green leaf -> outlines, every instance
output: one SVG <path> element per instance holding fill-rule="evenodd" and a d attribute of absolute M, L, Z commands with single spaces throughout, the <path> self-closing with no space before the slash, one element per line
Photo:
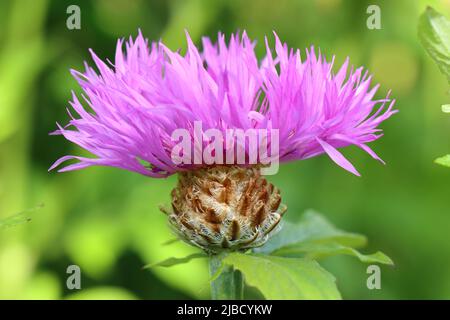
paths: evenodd
<path fill-rule="evenodd" d="M 284 247 L 271 253 L 274 255 L 289 257 L 306 257 L 312 259 L 318 259 L 334 255 L 348 255 L 356 257 L 362 262 L 367 263 L 378 263 L 382 264 L 393 265 L 393 261 L 383 253 L 379 251 L 373 254 L 362 254 L 358 251 L 350 247 L 344 246 L 337 243 L 323 243 L 305 242 L 307 243 L 302 243 Z"/>
<path fill-rule="evenodd" d="M 244 275 L 246 283 L 259 289 L 266 299 L 327 299 L 332 300 L 341 299 L 341 296 L 336 286 L 334 276 L 323 269 L 316 261 L 302 258 L 290 258 L 253 254 L 232 253 L 223 258 L 223 263 L 230 264 L 236 269 L 240 270 Z"/>
<path fill-rule="evenodd" d="M 446 155 L 442 157 L 438 157 L 440 158 L 435 159 L 435 163 L 445 166 L 450 167 L 450 154 Z"/>
<path fill-rule="evenodd" d="M 31 221 L 30 213 L 34 212 L 38 209 L 43 207 L 43 205 L 42 204 L 34 208 L 30 209 L 29 209 L 19 213 L 3 219 L 0 219 L 0 229 L 10 227 L 16 226 L 16 225 L 24 223 Z"/>
<path fill-rule="evenodd" d="M 203 253 L 196 253 L 192 254 L 182 258 L 178 258 L 172 257 L 157 263 L 147 265 L 142 268 L 146 269 L 144 268 L 163 267 L 169 267 L 177 265 L 186 263 L 194 259 L 203 258 L 207 258 L 208 256 L 207 254 Z"/>
<path fill-rule="evenodd" d="M 450 20 L 436 11 L 432 8 L 428 7 L 421 17 L 419 23 L 419 37 L 422 43 L 422 44 L 429 54 L 437 64 L 442 73 L 446 75 L 449 83 L 450 83 Z M 435 163 L 445 166 L 450 167 L 450 155 L 446 155 L 435 160 Z M 450 105 L 442 105 L 442 111 L 448 113 L 450 112 Z"/>
<path fill-rule="evenodd" d="M 262 253 L 270 253 L 283 247 L 304 242 L 314 241 L 318 243 L 327 243 L 331 242 L 355 248 L 366 246 L 367 240 L 365 236 L 340 230 L 327 221 L 323 216 L 316 212 L 309 210 L 304 214 L 299 222 L 295 223 L 291 223 L 283 220 L 282 230 L 276 234 L 262 247 L 254 250 L 255 252 Z"/>
<path fill-rule="evenodd" d="M 244 293 L 244 285 L 242 273 L 231 265 L 223 263 L 223 259 L 227 256 L 227 252 L 222 254 L 211 255 L 209 261 L 211 281 L 210 279 L 211 298 L 214 300 L 242 300 Z"/>
<path fill-rule="evenodd" d="M 28 214 L 22 213 L 20 213 L 0 220 L 0 228 L 12 227 L 13 226 L 30 221 L 31 219 Z"/>
<path fill-rule="evenodd" d="M 354 249 L 366 246 L 367 240 L 365 236 L 340 230 L 327 221 L 323 216 L 313 211 L 307 211 L 300 221 L 296 224 L 285 222 L 281 231 L 271 239 L 261 248 L 255 250 L 255 252 L 287 257 L 303 257 L 313 259 L 318 259 L 335 255 L 348 255 L 356 257 L 361 261 L 367 263 L 377 263 L 393 265 L 392 260 L 387 256 L 381 252 L 365 255 Z"/>
<path fill-rule="evenodd" d="M 420 18 L 419 25 L 419 38 L 422 44 L 428 53 L 437 64 L 442 73 L 447 76 L 448 81 L 450 84 L 450 20 L 436 11 L 429 6 Z"/>

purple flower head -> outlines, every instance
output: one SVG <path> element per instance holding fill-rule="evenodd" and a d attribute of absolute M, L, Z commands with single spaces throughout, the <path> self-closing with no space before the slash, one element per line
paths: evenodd
<path fill-rule="evenodd" d="M 212 43 L 209 38 L 203 38 L 203 51 L 199 52 L 186 32 L 188 47 L 185 55 L 170 50 L 161 42 L 149 44 L 140 32 L 134 41 L 130 38 L 123 54 L 123 40 L 118 41 L 114 63 L 105 63 L 90 51 L 99 73 L 87 65 L 84 73 L 71 71 L 84 91 L 80 98 L 74 94 L 70 104 L 77 115 L 69 113 L 71 120 L 67 126 L 61 127 L 52 134 L 59 134 L 93 154 L 96 158 L 65 156 L 56 161 L 50 170 L 71 159 L 78 160 L 58 171 L 68 171 L 98 165 L 118 167 L 154 177 L 165 177 L 177 172 L 205 166 L 209 164 L 201 153 L 200 163 L 174 163 L 171 154 L 177 143 L 171 136 L 176 129 L 186 129 L 194 143 L 196 139 L 195 123 L 200 122 L 203 130 L 214 129 L 225 136 L 231 130 L 265 129 L 269 132 L 277 131 L 279 149 L 276 156 L 281 162 L 304 159 L 325 153 L 340 166 L 353 173 L 359 175 L 355 168 L 336 148 L 357 145 L 378 160 L 382 161 L 366 144 L 382 136 L 378 125 L 397 111 L 392 109 L 395 100 L 387 98 L 379 100 L 373 99 L 379 85 L 371 87 L 371 76 L 361 68 L 349 68 L 348 59 L 335 75 L 332 70 L 334 58 L 328 63 L 324 56 L 311 48 L 302 61 L 299 50 L 290 49 L 275 36 L 275 51 L 271 51 L 266 39 L 267 56 L 259 63 L 254 52 L 255 45 L 245 33 L 232 35 L 227 44 L 223 35 L 219 33 L 217 43 Z M 244 144 L 245 159 L 250 158 L 252 150 Z M 213 151 L 226 153 L 228 149 L 224 145 L 224 149 Z M 256 161 L 264 164 L 264 158 L 259 156 Z M 267 139 L 266 146 L 276 142 Z M 189 153 L 195 154 L 198 150 L 194 147 Z M 200 144 L 206 144 L 203 135 Z"/>

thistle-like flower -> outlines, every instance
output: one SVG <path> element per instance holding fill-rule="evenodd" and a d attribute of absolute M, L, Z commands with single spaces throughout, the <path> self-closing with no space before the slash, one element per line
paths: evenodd
<path fill-rule="evenodd" d="M 165 210 L 174 229 L 183 239 L 212 253 L 225 249 L 240 250 L 262 245 L 277 225 L 286 209 L 281 203 L 280 191 L 263 178 L 260 171 L 274 160 L 282 162 L 304 159 L 325 153 L 340 166 L 359 176 L 358 170 L 336 149 L 355 144 L 377 160 L 382 161 L 366 144 L 381 137 L 378 125 L 394 113 L 393 106 L 395 101 L 387 97 L 379 100 L 373 99 L 379 85 L 371 86 L 371 76 L 362 68 L 349 67 L 348 59 L 335 74 L 332 69 L 334 58 L 329 63 L 320 52 L 317 56 L 314 49 L 306 50 L 306 57 L 302 60 L 299 50 L 290 49 L 275 36 L 275 49 L 273 53 L 266 38 L 266 57 L 259 62 L 254 52 L 255 45 L 244 32 L 242 36 L 232 35 L 227 45 L 224 35 L 219 34 L 217 43 L 212 43 L 209 38 L 203 38 L 203 51 L 199 51 L 187 34 L 188 49 L 185 55 L 172 51 L 161 42 L 148 44 L 140 32 L 136 40 L 130 39 L 123 54 L 123 40 L 118 41 L 114 64 L 108 65 L 91 52 L 99 73 L 87 65 L 84 73 L 71 71 L 83 90 L 83 103 L 73 94 L 72 106 L 78 117 L 72 116 L 67 127 L 59 126 L 55 134 L 59 134 L 93 154 L 95 158 L 64 156 L 54 163 L 52 169 L 69 160 L 78 160 L 58 171 L 76 170 L 94 165 L 112 166 L 159 178 L 179 173 L 179 182 L 172 194 L 172 211 Z M 229 133 L 256 130 L 254 145 L 245 139 L 229 143 Z M 191 145 L 180 149 L 179 141 L 173 134 L 182 129 Z M 197 123 L 201 123 L 201 131 L 197 130 Z"/>

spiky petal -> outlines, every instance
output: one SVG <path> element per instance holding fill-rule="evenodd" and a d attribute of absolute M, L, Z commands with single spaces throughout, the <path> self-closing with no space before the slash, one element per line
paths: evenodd
<path fill-rule="evenodd" d="M 279 150 L 278 157 L 281 162 L 304 159 L 325 153 L 340 166 L 353 173 L 359 175 L 356 168 L 336 149 L 355 144 L 376 159 L 381 160 L 366 144 L 381 137 L 378 126 L 393 114 L 394 101 L 387 97 L 379 100 L 373 99 L 379 86 L 371 86 L 372 79 L 364 69 L 349 67 L 348 59 L 336 74 L 332 70 L 333 62 L 328 62 L 322 54 L 316 54 L 314 49 L 306 50 L 306 56 L 302 61 L 299 50 L 290 49 L 275 36 L 275 57 L 266 41 L 267 55 L 259 64 L 254 52 L 255 45 L 244 32 L 242 36 L 233 35 L 227 44 L 223 35 L 219 34 L 217 43 L 213 43 L 207 38 L 203 38 L 203 51 L 199 52 L 187 34 L 188 49 L 185 55 L 170 50 L 162 43 L 148 43 L 139 32 L 137 40 L 130 39 L 126 44 L 126 54 L 123 53 L 123 40 L 118 41 L 114 65 L 110 66 L 102 61 L 91 51 L 98 73 L 87 65 L 84 73 L 72 72 L 84 91 L 81 101 L 74 93 L 71 105 L 76 114 L 65 128 L 61 126 L 53 134 L 60 134 L 97 157 L 91 158 L 72 156 L 64 156 L 53 164 L 52 169 L 69 160 L 77 161 L 59 170 L 64 171 L 80 169 L 94 165 L 113 166 L 153 177 L 165 177 L 174 173 L 205 167 L 204 161 L 199 164 L 177 164 L 172 161 L 171 152 L 177 143 L 171 136 L 175 129 L 186 129 L 194 138 L 193 123 L 200 120 L 204 130 L 212 128 L 220 130 L 225 137 L 227 129 L 254 129 L 279 130 Z"/>

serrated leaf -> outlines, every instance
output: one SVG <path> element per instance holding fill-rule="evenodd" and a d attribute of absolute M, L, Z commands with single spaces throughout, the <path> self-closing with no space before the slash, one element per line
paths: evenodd
<path fill-rule="evenodd" d="M 419 38 L 422 44 L 431 57 L 437 64 L 442 73 L 447 76 L 447 79 L 450 84 L 450 20 L 436 11 L 429 6 L 419 19 Z"/>
<path fill-rule="evenodd" d="M 360 252 L 353 248 L 341 245 L 337 243 L 321 243 L 307 242 L 305 243 L 295 244 L 281 248 L 271 253 L 273 255 L 288 257 L 306 257 L 312 259 L 318 259 L 335 255 L 349 255 L 358 258 L 361 262 L 368 263 L 377 263 L 391 265 L 395 264 L 390 258 L 383 253 L 379 251 L 373 254 L 361 254 Z"/>
<path fill-rule="evenodd" d="M 193 254 L 192 254 L 182 258 L 178 258 L 172 257 L 157 263 L 147 265 L 142 268 L 146 269 L 144 268 L 163 267 L 169 267 L 189 262 L 194 259 L 203 258 L 207 258 L 208 256 L 207 254 L 203 253 L 195 253 Z"/>
<path fill-rule="evenodd" d="M 440 158 L 435 159 L 435 163 L 445 166 L 450 167 L 450 154 L 446 155 L 442 157 L 438 157 Z"/>
<path fill-rule="evenodd" d="M 259 289 L 266 299 L 327 299 L 332 300 L 341 299 L 341 295 L 337 289 L 334 276 L 329 273 L 320 266 L 316 261 L 302 258 L 290 258 L 253 254 L 231 253 L 224 258 L 223 262 L 231 265 L 235 268 L 241 271 L 244 275 L 246 283 Z"/>
<path fill-rule="evenodd" d="M 276 234 L 262 247 L 254 250 L 255 252 L 268 254 L 283 247 L 304 242 L 314 241 L 318 243 L 330 243 L 330 242 L 354 248 L 362 247 L 366 245 L 367 241 L 366 237 L 362 235 L 348 232 L 338 229 L 330 223 L 321 215 L 315 211 L 309 210 L 303 216 L 299 222 L 295 223 L 284 221 L 282 221 L 282 228 L 280 232 Z"/>

